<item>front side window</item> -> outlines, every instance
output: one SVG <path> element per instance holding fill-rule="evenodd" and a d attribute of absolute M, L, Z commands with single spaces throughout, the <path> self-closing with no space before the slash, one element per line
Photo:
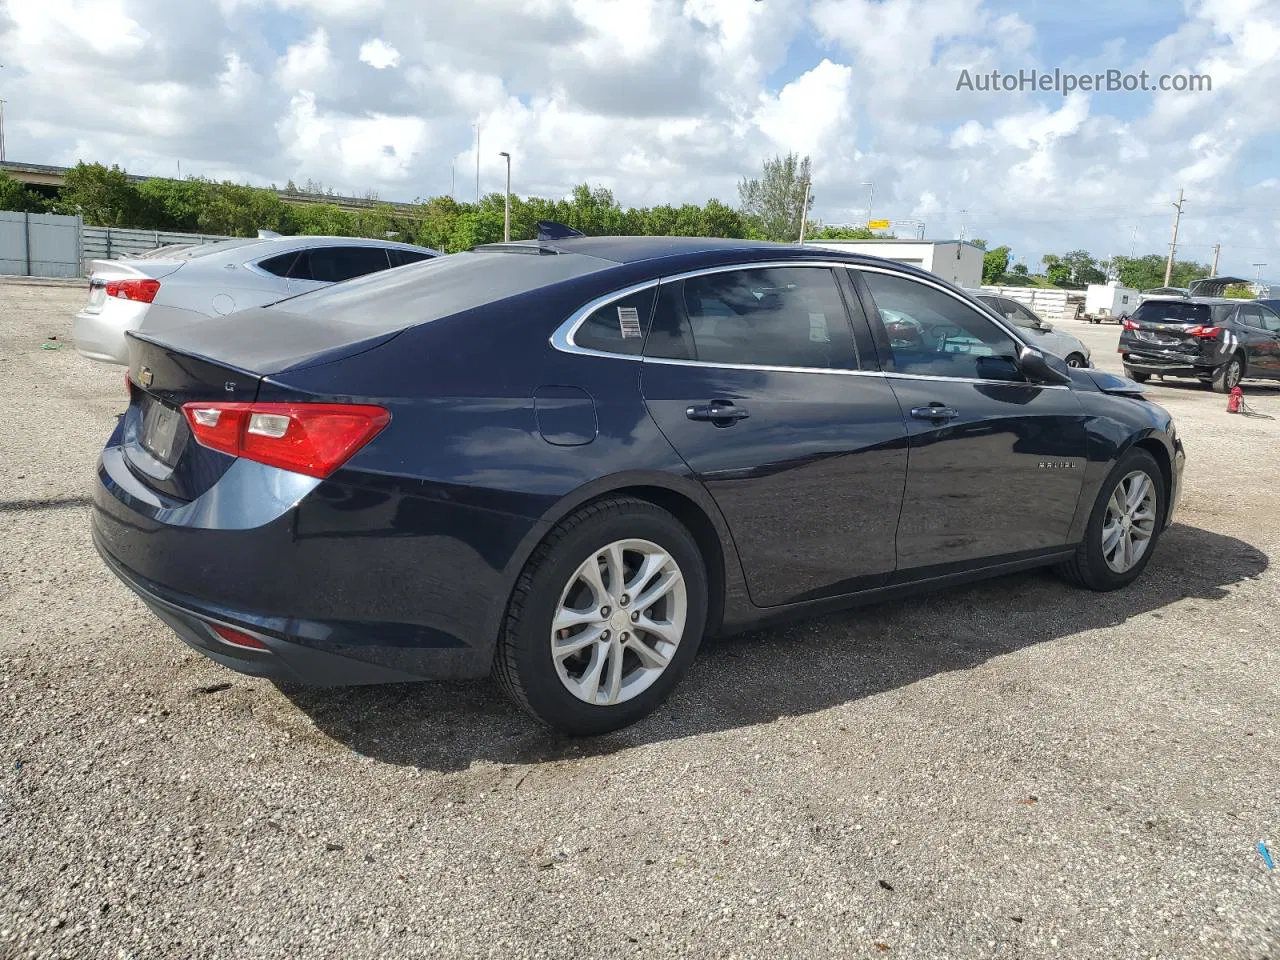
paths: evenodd
<path fill-rule="evenodd" d="M 1261 315 L 1261 321 L 1263 328 L 1273 333 L 1280 332 L 1280 316 L 1273 311 L 1263 306 L 1259 306 L 1258 309 Z"/>
<path fill-rule="evenodd" d="M 958 299 L 934 287 L 900 276 L 864 271 L 863 276 L 875 303 L 889 341 L 895 370 L 903 373 L 991 380 L 1021 380 L 1016 364 L 1018 344 L 999 326 Z"/>
<path fill-rule="evenodd" d="M 832 269 L 820 267 L 761 267 L 713 273 L 662 284 L 645 356 L 689 360 L 713 364 L 839 369 L 856 368 L 856 355 L 844 301 Z"/>
<path fill-rule="evenodd" d="M 651 287 L 598 308 L 589 315 L 577 329 L 573 336 L 575 345 L 588 349 L 629 356 L 638 356 L 642 350 L 645 332 L 648 327 L 657 289 Z"/>

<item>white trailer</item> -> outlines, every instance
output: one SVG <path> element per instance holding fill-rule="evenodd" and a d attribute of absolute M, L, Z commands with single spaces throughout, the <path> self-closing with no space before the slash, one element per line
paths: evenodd
<path fill-rule="evenodd" d="M 1114 320 L 1118 322 L 1132 314 L 1139 304 L 1140 298 L 1138 290 L 1123 286 L 1117 281 L 1111 281 L 1105 284 L 1091 284 L 1086 288 L 1084 310 L 1079 318 L 1092 323 Z"/>

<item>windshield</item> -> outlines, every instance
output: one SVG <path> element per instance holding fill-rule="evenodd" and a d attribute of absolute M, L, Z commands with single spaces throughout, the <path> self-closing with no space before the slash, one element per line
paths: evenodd
<path fill-rule="evenodd" d="M 1222 323 L 1235 308 L 1234 305 L 1208 304 L 1179 301 L 1144 301 L 1132 316 L 1137 322 L 1204 325 Z"/>

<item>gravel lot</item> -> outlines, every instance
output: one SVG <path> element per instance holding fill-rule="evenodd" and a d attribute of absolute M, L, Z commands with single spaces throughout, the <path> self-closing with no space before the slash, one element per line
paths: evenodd
<path fill-rule="evenodd" d="M 82 360 L 66 342 L 83 287 L 0 285 L 0 387 L 8 414 L 0 431 L 0 938 L 0 957 L 994 957 L 1280 957 L 1280 871 L 1268 872 L 1255 846 L 1264 839 L 1280 860 L 1280 655 L 1277 651 L 1280 421 L 1227 416 L 1224 398 L 1183 383 L 1153 389 L 1177 417 L 1190 457 L 1181 513 L 1144 578 L 1125 592 L 1102 596 L 1074 591 L 1047 573 L 1031 573 L 708 645 L 669 705 L 640 726 L 596 741 L 564 741 L 534 728 L 487 683 L 318 691 L 284 689 L 223 670 L 187 649 L 102 567 L 89 541 L 87 497 L 97 452 L 123 405 L 122 370 Z M 1115 326 L 1062 324 L 1091 342 L 1099 366 L 1118 370 Z M 1245 384 L 1255 409 L 1280 418 L 1280 389 Z"/>

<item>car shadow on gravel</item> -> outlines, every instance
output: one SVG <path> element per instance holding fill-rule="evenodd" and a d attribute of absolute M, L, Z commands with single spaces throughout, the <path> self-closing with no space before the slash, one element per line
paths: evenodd
<path fill-rule="evenodd" d="M 445 772 L 465 769 L 476 761 L 521 765 L 599 755 L 651 743 L 768 722 L 783 716 L 803 715 L 905 686 L 936 674 L 968 669 L 1027 647 L 1092 630 L 1119 626 L 1137 615 L 1174 618 L 1162 609 L 1185 598 L 1196 604 L 1227 600 L 1229 586 L 1260 575 L 1268 566 L 1268 556 L 1240 540 L 1177 523 L 1164 534 L 1157 556 L 1136 584 L 1119 592 L 1099 594 L 1070 587 L 1049 571 L 1032 571 L 898 601 L 873 605 L 704 644 L 692 668 L 665 706 L 641 723 L 609 735 L 586 739 L 563 738 L 542 728 L 511 705 L 493 683 L 486 681 L 321 689 L 280 684 L 278 689 L 328 736 L 359 753 L 383 762 Z"/>

